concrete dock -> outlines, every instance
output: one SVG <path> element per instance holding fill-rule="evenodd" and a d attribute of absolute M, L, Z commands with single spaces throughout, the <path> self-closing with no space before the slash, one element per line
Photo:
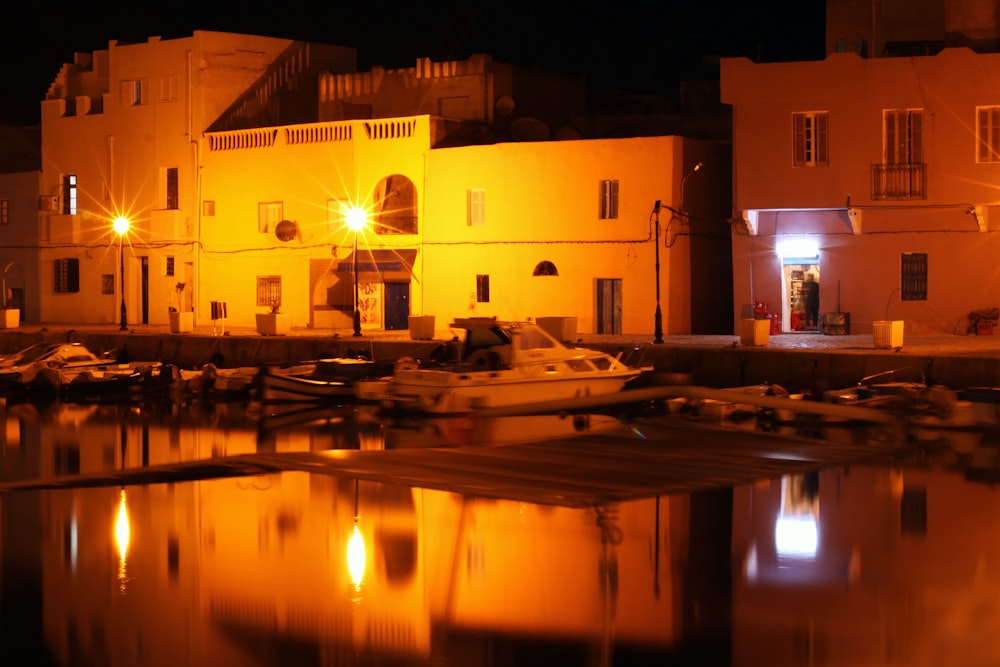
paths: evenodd
<path fill-rule="evenodd" d="M 666 335 L 662 344 L 654 344 L 650 333 L 607 335 L 582 333 L 574 344 L 618 354 L 628 363 L 654 367 L 659 381 L 725 388 L 773 381 L 794 392 L 817 385 L 829 387 L 851 386 L 868 375 L 891 371 L 900 371 L 893 379 L 910 380 L 922 377 L 928 382 L 959 388 L 1000 385 L 1000 335 L 947 335 L 906 336 L 898 348 L 877 348 L 872 335 L 826 335 L 819 333 L 785 333 L 771 336 L 765 346 L 743 346 L 738 335 Z M 425 360 L 438 346 L 453 344 L 452 338 L 439 331 L 433 340 L 412 340 L 408 331 L 366 331 L 358 338 L 349 330 L 292 328 L 288 335 L 264 337 L 251 328 L 218 330 L 202 326 L 189 333 L 172 334 L 166 326 L 136 325 L 122 332 L 117 325 L 59 325 L 47 324 L 0 330 L 0 353 L 11 353 L 38 341 L 80 341 L 95 351 L 118 350 L 124 359 L 136 361 L 155 359 L 185 368 L 198 368 L 207 363 L 228 367 L 286 363 L 332 356 L 361 354 L 388 361 L 407 356 Z"/>

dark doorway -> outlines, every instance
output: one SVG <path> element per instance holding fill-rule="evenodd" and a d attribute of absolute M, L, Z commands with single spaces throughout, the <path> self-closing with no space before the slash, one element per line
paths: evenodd
<path fill-rule="evenodd" d="M 597 334 L 622 334 L 622 279 L 597 279 Z"/>
<path fill-rule="evenodd" d="M 408 328 L 410 286 L 409 282 L 385 282 L 385 330 L 404 330 Z"/>

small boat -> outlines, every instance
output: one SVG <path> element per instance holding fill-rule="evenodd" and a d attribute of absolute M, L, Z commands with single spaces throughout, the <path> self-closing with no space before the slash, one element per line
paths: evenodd
<path fill-rule="evenodd" d="M 353 380 L 341 377 L 330 377 L 317 373 L 315 368 L 308 364 L 304 369 L 292 370 L 262 366 L 257 376 L 257 389 L 259 400 L 264 403 L 297 402 L 333 402 L 354 398 Z"/>
<path fill-rule="evenodd" d="M 181 400 L 201 400 L 215 402 L 237 402 L 250 400 L 257 383 L 257 377 L 259 370 L 256 366 L 248 367 L 220 368 L 209 362 L 197 370 L 181 370 L 178 387 Z"/>
<path fill-rule="evenodd" d="M 30 383 L 42 369 L 61 369 L 90 368 L 103 366 L 116 362 L 115 356 L 110 353 L 98 355 L 81 343 L 75 342 L 60 343 L 40 342 L 29 346 L 16 353 L 0 357 L 0 390 L 15 384 Z"/>
<path fill-rule="evenodd" d="M 631 367 L 618 358 L 593 349 L 568 347 L 536 324 L 525 322 L 509 322 L 477 317 L 456 319 L 451 327 L 465 330 L 464 341 L 459 350 L 460 359 L 441 362 L 440 366 L 398 363 L 386 388 L 384 401 L 388 406 L 438 414 L 467 412 L 481 408 L 510 407 L 547 402 L 562 401 L 616 393 L 645 370 Z"/>
<path fill-rule="evenodd" d="M 43 368 L 29 380 L 9 382 L 7 389 L 7 403 L 27 402 L 114 403 L 142 401 L 168 397 L 178 374 L 175 365 L 158 362 L 136 362 L 71 368 Z"/>

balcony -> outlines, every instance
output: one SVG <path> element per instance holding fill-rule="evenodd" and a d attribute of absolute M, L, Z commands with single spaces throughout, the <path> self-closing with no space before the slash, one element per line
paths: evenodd
<path fill-rule="evenodd" d="M 923 163 L 913 164 L 871 164 L 871 199 L 877 200 L 926 199 L 927 175 L 927 165 Z"/>

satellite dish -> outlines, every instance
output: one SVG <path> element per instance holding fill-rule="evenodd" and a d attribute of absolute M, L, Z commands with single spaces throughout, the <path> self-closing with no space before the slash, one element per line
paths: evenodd
<path fill-rule="evenodd" d="M 496 111 L 501 115 L 508 116 L 515 110 L 515 103 L 513 98 L 504 94 L 498 98 L 495 104 Z"/>
<path fill-rule="evenodd" d="M 550 137 L 550 129 L 544 122 L 536 118 L 530 117 L 521 117 L 512 121 L 509 128 L 511 136 L 517 141 L 547 141 Z"/>
<path fill-rule="evenodd" d="M 553 138 L 558 141 L 571 140 L 579 140 L 581 137 L 580 133 L 574 128 L 569 126 L 565 126 L 557 130 Z"/>
<path fill-rule="evenodd" d="M 291 241 L 297 236 L 298 230 L 297 222 L 287 220 L 281 220 L 275 227 L 275 235 L 280 241 L 285 242 Z"/>

